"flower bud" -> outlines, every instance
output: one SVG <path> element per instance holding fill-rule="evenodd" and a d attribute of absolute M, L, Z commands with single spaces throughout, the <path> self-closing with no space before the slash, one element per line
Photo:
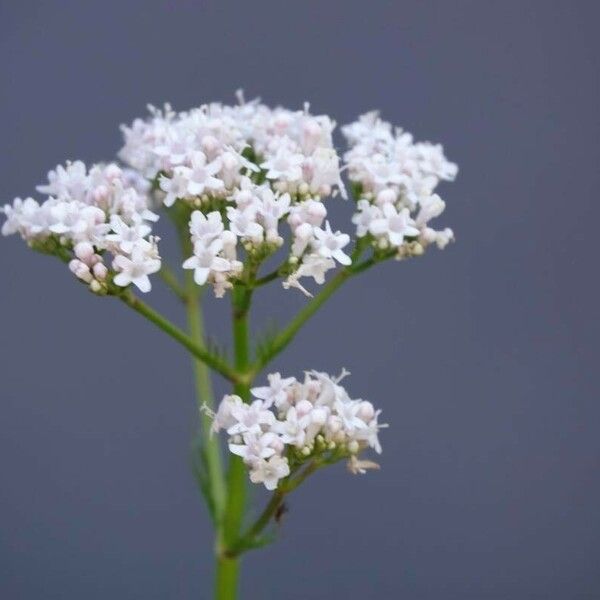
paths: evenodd
<path fill-rule="evenodd" d="M 357 414 L 359 418 L 367 423 L 371 421 L 375 414 L 374 407 L 370 402 L 366 401 L 362 401 L 358 409 Z"/>
<path fill-rule="evenodd" d="M 347 446 L 348 450 L 351 454 L 356 454 L 359 450 L 360 449 L 358 441 L 354 440 L 351 440 L 348 444 Z"/>
<path fill-rule="evenodd" d="M 220 145 L 218 140 L 213 136 L 207 135 L 202 138 L 200 143 L 203 150 L 207 155 L 214 155 L 218 150 Z"/>
<path fill-rule="evenodd" d="M 376 204 L 381 205 L 389 203 L 395 203 L 397 199 L 397 193 L 392 189 L 388 188 L 380 191 L 377 195 L 376 200 Z"/>
<path fill-rule="evenodd" d="M 81 261 L 88 263 L 94 255 L 95 253 L 94 249 L 91 243 L 87 242 L 80 242 L 74 246 L 74 252 L 77 258 Z"/>
<path fill-rule="evenodd" d="M 91 282 L 93 278 L 88 266 L 84 263 L 76 259 L 70 261 L 69 268 L 74 275 L 78 278 L 87 283 Z"/>
<path fill-rule="evenodd" d="M 275 436 L 271 442 L 269 444 L 270 447 L 274 449 L 276 453 L 281 454 L 284 450 L 285 446 L 282 440 L 277 436 Z"/>
<path fill-rule="evenodd" d="M 113 180 L 121 177 L 122 175 L 122 170 L 115 164 L 111 164 L 106 167 L 106 168 L 104 173 L 107 179 Z"/>
<path fill-rule="evenodd" d="M 94 266 L 92 270 L 95 278 L 101 281 L 105 280 L 108 273 L 108 271 L 106 267 L 103 263 L 97 262 Z"/>
<path fill-rule="evenodd" d="M 302 182 L 299 186 L 298 188 L 298 192 L 303 195 L 307 194 L 309 191 L 309 187 L 307 183 L 306 182 Z"/>
<path fill-rule="evenodd" d="M 312 411 L 313 407 L 312 403 L 307 400 L 302 400 L 296 404 L 296 410 L 298 417 L 302 417 L 308 414 Z"/>
<path fill-rule="evenodd" d="M 420 256 L 424 253 L 424 249 L 423 247 L 420 243 L 416 242 L 412 245 L 411 251 L 413 256 Z"/>
<path fill-rule="evenodd" d="M 99 293 L 102 289 L 102 284 L 101 286 L 100 282 L 95 279 L 92 279 L 89 285 L 91 291 L 95 293 Z"/>

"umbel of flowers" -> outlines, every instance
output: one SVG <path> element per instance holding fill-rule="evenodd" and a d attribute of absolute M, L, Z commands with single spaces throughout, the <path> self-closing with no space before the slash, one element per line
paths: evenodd
<path fill-rule="evenodd" d="M 47 183 L 37 187 L 42 199 L 18 198 L 3 207 L 2 235 L 19 234 L 31 248 L 62 259 L 76 278 L 95 294 L 118 298 L 184 346 L 194 358 L 202 430 L 197 447 L 198 478 L 216 528 L 217 571 L 215 589 L 217 598 L 236 597 L 239 554 L 266 541 L 263 533 L 281 509 L 284 497 L 318 469 L 344 459 L 352 473 L 363 473 L 379 465 L 361 456 L 368 447 L 380 453 L 378 413 L 369 401 L 351 398 L 341 383 L 346 371 L 336 378 L 318 371 L 307 371 L 301 379 L 268 374 L 268 385 L 254 386 L 255 378 L 289 344 L 302 326 L 346 280 L 383 261 L 421 256 L 430 247 L 444 248 L 454 237 L 450 228 L 435 228 L 431 223 L 443 213 L 446 204 L 436 192 L 439 182 L 454 180 L 458 167 L 445 158 L 441 145 L 414 141 L 412 135 L 389 124 L 372 111 L 340 129 L 348 147 L 340 155 L 334 144 L 335 122 L 327 115 L 312 116 L 307 103 L 301 111 L 269 107 L 256 100 L 247 103 L 239 92 L 237 105 L 207 104 L 184 112 L 150 107 L 148 116 L 122 128 L 124 142 L 115 163 L 87 165 L 71 160 L 49 172 Z M 289 324 L 251 347 L 248 320 L 252 299 L 259 288 L 278 280 L 285 290 L 296 289 L 310 298 Z M 205 341 L 199 291 L 210 286 L 218 299 L 231 295 L 233 360 Z M 156 273 L 186 306 L 189 332 L 179 329 L 134 294 L 149 292 Z M 181 247 L 181 275 L 170 269 L 159 254 L 159 238 L 153 231 L 162 212 L 175 228 Z M 273 495 L 255 523 L 244 523 L 244 481 L 247 472 L 251 482 L 264 485 Z M 333 198 L 354 203 L 353 237 L 330 222 L 327 205 Z M 212 395 L 209 368 L 229 380 L 234 388 L 216 407 Z M 216 432 L 226 431 L 230 458 L 225 469 Z"/>

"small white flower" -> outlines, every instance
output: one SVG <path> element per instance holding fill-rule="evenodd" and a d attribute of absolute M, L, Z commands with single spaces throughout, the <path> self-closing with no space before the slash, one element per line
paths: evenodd
<path fill-rule="evenodd" d="M 275 455 L 266 460 L 262 459 L 254 463 L 250 474 L 250 478 L 253 483 L 263 483 L 268 491 L 272 491 L 276 489 L 280 479 L 287 477 L 290 473 L 289 465 L 286 457 Z"/>
<path fill-rule="evenodd" d="M 167 133 L 165 139 L 158 145 L 153 148 L 153 152 L 164 160 L 167 166 L 175 166 L 183 164 L 186 160 L 190 151 L 193 146 L 193 139 L 191 135 L 171 129 Z"/>
<path fill-rule="evenodd" d="M 236 419 L 232 414 L 232 410 L 237 407 L 238 408 L 243 405 L 242 399 L 236 395 L 226 395 L 220 403 L 217 411 L 214 415 L 211 431 L 215 433 L 223 429 L 227 430 L 236 423 Z"/>
<path fill-rule="evenodd" d="M 188 194 L 189 172 L 188 168 L 179 166 L 175 168 L 171 177 L 168 177 L 162 174 L 159 180 L 159 186 L 166 194 L 163 202 L 165 206 L 170 207 L 174 204 L 177 199 L 185 198 Z"/>
<path fill-rule="evenodd" d="M 346 234 L 338 231 L 332 232 L 330 224 L 327 220 L 325 230 L 314 227 L 314 233 L 317 243 L 317 253 L 324 258 L 333 258 L 343 265 L 351 265 L 351 258 L 343 252 L 343 248 L 349 243 L 350 237 Z"/>
<path fill-rule="evenodd" d="M 372 222 L 380 218 L 382 214 L 380 209 L 376 206 L 372 205 L 368 200 L 362 199 L 358 201 L 357 206 L 358 212 L 355 213 L 352 218 L 352 222 L 356 225 L 356 233 L 358 237 L 364 237 L 369 231 Z"/>
<path fill-rule="evenodd" d="M 263 434 L 247 433 L 241 437 L 243 437 L 241 444 L 230 442 L 228 445 L 229 450 L 234 454 L 241 457 L 246 463 L 251 465 L 263 459 L 267 459 L 274 455 L 276 451 L 274 447 L 277 443 L 279 439 L 277 435 L 271 432 L 268 432 Z"/>
<path fill-rule="evenodd" d="M 192 241 L 196 242 L 200 241 L 208 244 L 218 237 L 220 237 L 224 230 L 224 227 L 221 215 L 218 211 L 213 211 L 205 215 L 200 210 L 196 210 L 192 212 L 189 225 L 189 229 Z"/>
<path fill-rule="evenodd" d="M 279 179 L 289 181 L 296 181 L 301 179 L 302 175 L 302 164 L 304 160 L 303 155 L 293 151 L 285 145 L 281 145 L 276 152 L 259 166 L 267 171 L 266 176 L 269 179 Z"/>
<path fill-rule="evenodd" d="M 197 196 L 201 195 L 205 192 L 211 192 L 224 188 L 224 184 L 222 180 L 213 176 L 221 169 L 221 161 L 217 159 L 210 163 L 207 163 L 206 155 L 202 152 L 194 152 L 191 157 L 191 168 L 185 172 L 188 179 L 187 192 L 192 196 Z"/>
<path fill-rule="evenodd" d="M 393 246 L 400 246 L 403 242 L 405 237 L 413 237 L 419 235 L 419 231 L 415 226 L 415 224 L 409 213 L 408 209 L 404 208 L 398 211 L 392 204 L 385 204 L 382 208 L 383 217 L 372 221 L 370 225 L 370 230 L 373 235 L 378 236 L 386 235 Z"/>
<path fill-rule="evenodd" d="M 132 283 L 143 293 L 151 291 L 151 285 L 148 275 L 156 272 L 160 270 L 161 264 L 160 259 L 144 245 L 139 244 L 133 247 L 130 257 L 123 255 L 117 255 L 113 262 L 114 267 L 120 272 L 114 277 L 114 283 L 119 286 L 125 287 Z"/>
<path fill-rule="evenodd" d="M 416 226 L 420 228 L 424 227 L 430 220 L 439 216 L 442 214 L 445 208 L 445 202 L 436 193 L 424 198 L 421 198 L 420 203 L 421 207 L 416 219 Z"/>
<path fill-rule="evenodd" d="M 240 210 L 232 207 L 227 207 L 227 216 L 230 221 L 230 225 L 231 231 L 240 237 L 255 242 L 260 242 L 263 237 L 263 228 L 256 220 L 256 213 L 252 206 L 244 210 Z"/>
<path fill-rule="evenodd" d="M 289 389 L 296 381 L 295 377 L 282 378 L 279 372 L 268 375 L 269 386 L 265 386 L 252 388 L 251 392 L 253 396 L 264 401 L 265 407 L 269 408 L 273 405 L 278 407 L 286 403 Z"/>
<path fill-rule="evenodd" d="M 186 260 L 182 265 L 184 269 L 194 269 L 194 280 L 196 284 L 201 286 L 205 284 L 212 272 L 220 273 L 229 271 L 231 268 L 231 263 L 226 259 L 218 255 L 224 246 L 220 239 L 216 239 L 208 244 L 201 242 L 196 242 L 194 246 L 194 255 Z"/>
<path fill-rule="evenodd" d="M 112 215 L 110 223 L 110 227 L 114 233 L 106 235 L 106 240 L 115 244 L 123 253 L 127 254 L 131 253 L 134 247 L 141 240 L 150 234 L 151 230 L 150 226 L 141 221 L 128 225 L 117 215 Z"/>
<path fill-rule="evenodd" d="M 257 400 L 249 404 L 236 405 L 231 408 L 231 415 L 236 421 L 232 426 L 227 429 L 229 435 L 243 434 L 247 433 L 254 434 L 258 434 L 262 433 L 262 426 L 269 427 L 275 422 L 275 415 L 267 409 L 262 401 Z"/>
<path fill-rule="evenodd" d="M 295 231 L 297 227 L 307 224 L 316 227 L 321 227 L 327 215 L 327 211 L 325 205 L 321 202 L 310 198 L 291 207 L 289 213 L 288 222 L 291 228 Z"/>

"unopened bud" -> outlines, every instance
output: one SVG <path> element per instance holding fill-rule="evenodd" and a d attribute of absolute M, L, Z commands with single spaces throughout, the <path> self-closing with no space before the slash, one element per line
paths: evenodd
<path fill-rule="evenodd" d="M 299 186 L 298 188 L 298 192 L 303 195 L 307 194 L 309 191 L 309 187 L 307 183 L 306 182 L 302 182 Z"/>
<path fill-rule="evenodd" d="M 313 408 L 313 407 L 312 403 L 307 400 L 302 400 L 296 404 L 296 410 L 298 417 L 302 417 L 310 413 Z"/>
<path fill-rule="evenodd" d="M 356 454 L 359 450 L 359 443 L 355 440 L 351 440 L 348 444 L 347 446 L 348 450 L 351 454 Z"/>
<path fill-rule="evenodd" d="M 96 279 L 103 281 L 105 280 L 108 273 L 108 271 L 106 267 L 103 263 L 96 263 L 93 268 L 93 273 Z"/>
<path fill-rule="evenodd" d="M 358 409 L 357 414 L 359 418 L 367 423 L 373 419 L 375 413 L 373 405 L 367 401 L 362 401 Z"/>
<path fill-rule="evenodd" d="M 89 285 L 91 291 L 95 293 L 99 293 L 102 289 L 102 286 L 99 281 L 95 280 L 97 279 L 92 279 L 92 280 Z"/>
<path fill-rule="evenodd" d="M 424 253 L 424 249 L 422 245 L 420 244 L 421 243 L 415 242 L 412 247 L 412 252 L 413 256 L 420 256 Z"/>
<path fill-rule="evenodd" d="M 95 252 L 93 247 L 91 243 L 87 242 L 80 242 L 74 246 L 74 252 L 78 259 L 86 263 L 94 256 Z"/>

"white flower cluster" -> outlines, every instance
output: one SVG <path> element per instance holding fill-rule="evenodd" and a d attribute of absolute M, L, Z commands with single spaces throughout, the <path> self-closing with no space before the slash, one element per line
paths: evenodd
<path fill-rule="evenodd" d="M 331 140 L 335 124 L 328 116 L 310 116 L 307 106 L 302 112 L 279 108 L 272 109 L 256 101 L 245 103 L 242 98 L 239 106 L 228 106 L 215 103 L 177 114 L 167 105 L 163 111 L 151 107 L 149 120 L 138 119 L 129 127 L 122 127 L 125 143 L 119 154 L 122 160 L 155 182 L 163 194 L 163 203 L 169 208 L 178 200 L 195 208 L 190 226 L 195 254 L 185 262 L 185 268 L 194 268 L 197 284 L 212 283 L 219 297 L 243 269 L 236 248 L 238 241 L 246 252 L 268 256 L 285 243 L 278 226 L 287 218 L 291 231 L 291 240 L 285 287 L 296 287 L 308 293 L 297 281 L 302 277 L 312 277 L 319 284 L 323 284 L 325 272 L 335 267 L 335 260 L 345 265 L 351 261 L 342 249 L 351 241 L 348 235 L 333 231 L 326 221 L 327 211 L 321 199 L 339 191 L 345 195 L 340 176 L 339 159 Z M 204 227 L 202 215 L 211 223 Z"/>
<path fill-rule="evenodd" d="M 352 219 L 360 242 L 355 257 L 371 244 L 375 259 L 419 255 L 432 243 L 443 249 L 453 238 L 452 229 L 434 230 L 428 223 L 444 211 L 445 203 L 434 191 L 440 181 L 454 179 L 458 168 L 446 159 L 441 146 L 414 142 L 412 136 L 381 120 L 376 113 L 369 113 L 341 129 L 350 144 L 342 166 L 332 142 L 335 122 L 326 115 L 311 116 L 308 105 L 297 111 L 266 106 L 258 101 L 245 102 L 240 92 L 238 106 L 214 103 L 177 113 L 168 105 L 162 110 L 151 107 L 148 119 L 136 119 L 131 126 L 122 126 L 124 144 L 118 155 L 130 169 L 121 169 L 116 164 L 92 166 L 89 170 L 79 160 L 49 173 L 49 183 L 37 189 L 50 197 L 40 204 L 31 198 L 16 201 L 2 209 L 8 219 L 2 229 L 4 234 L 19 232 L 34 248 L 69 259 L 72 271 L 98 293 L 115 286 L 136 285 L 143 293 L 151 288 L 149 276 L 162 265 L 150 225 L 158 217 L 149 210 L 149 195 L 158 196 L 180 228 L 188 222 L 192 249 L 182 266 L 193 271 L 197 285 L 211 284 L 219 298 L 238 281 L 250 282 L 258 277 L 261 264 L 281 249 L 282 260 L 266 282 L 280 276 L 285 289 L 296 288 L 311 296 L 300 280 L 311 277 L 320 286 L 336 264 L 351 265 L 350 236 L 331 227 L 324 201 L 327 196 L 347 196 L 340 175 L 346 169 L 353 188 L 357 209 Z M 104 264 L 106 251 L 113 255 L 112 270 Z"/>
<path fill-rule="evenodd" d="M 78 161 L 59 166 L 48 174 L 48 183 L 37 187 L 39 192 L 49 196 L 41 204 L 32 198 L 18 199 L 0 209 L 7 216 L 2 228 L 2 235 L 18 234 L 34 248 L 57 255 L 68 261 L 70 270 L 96 293 L 104 291 L 109 280 L 122 287 L 132 283 L 145 293 L 151 288 L 148 275 L 159 270 L 161 263 L 157 248 L 157 239 L 152 237 L 150 223 L 159 218 L 150 210 L 147 193 L 148 185 L 135 174 L 125 171 L 114 164 L 92 166 L 89 170 L 83 162 Z M 112 272 L 105 263 L 106 250 L 113 255 Z"/>
<path fill-rule="evenodd" d="M 239 396 L 231 395 L 223 397 L 213 422 L 213 431 L 225 430 L 229 436 L 229 448 L 232 453 L 241 457 L 249 468 L 250 478 L 253 483 L 263 483 L 268 490 L 276 489 L 280 480 L 292 474 L 308 460 L 315 459 L 325 464 L 346 458 L 352 471 L 363 473 L 366 468 L 377 468 L 376 464 L 369 461 L 359 461 L 356 456 L 368 446 L 381 454 L 378 432 L 384 425 L 378 423 L 379 412 L 368 401 L 351 399 L 340 381 L 348 374 L 345 370 L 338 378 L 316 371 L 306 372 L 302 382 L 293 377 L 283 378 L 278 372 L 268 375 L 268 386 L 254 388 L 250 391 L 256 400 L 245 404 Z"/>
<path fill-rule="evenodd" d="M 357 121 L 341 128 L 350 146 L 344 157 L 350 180 L 357 186 L 358 194 L 357 211 L 353 218 L 358 237 L 372 236 L 374 245 L 379 249 L 399 248 L 399 256 L 407 254 L 420 254 L 425 246 L 435 242 L 442 249 L 453 239 L 452 229 L 437 231 L 427 226 L 430 220 L 440 215 L 445 210 L 445 203 L 434 191 L 441 180 L 453 181 L 459 168 L 445 158 L 442 146 L 423 142 L 415 143 L 411 134 L 399 129 L 393 130 L 391 124 L 381 120 L 376 112 L 370 112 L 360 117 Z"/>

